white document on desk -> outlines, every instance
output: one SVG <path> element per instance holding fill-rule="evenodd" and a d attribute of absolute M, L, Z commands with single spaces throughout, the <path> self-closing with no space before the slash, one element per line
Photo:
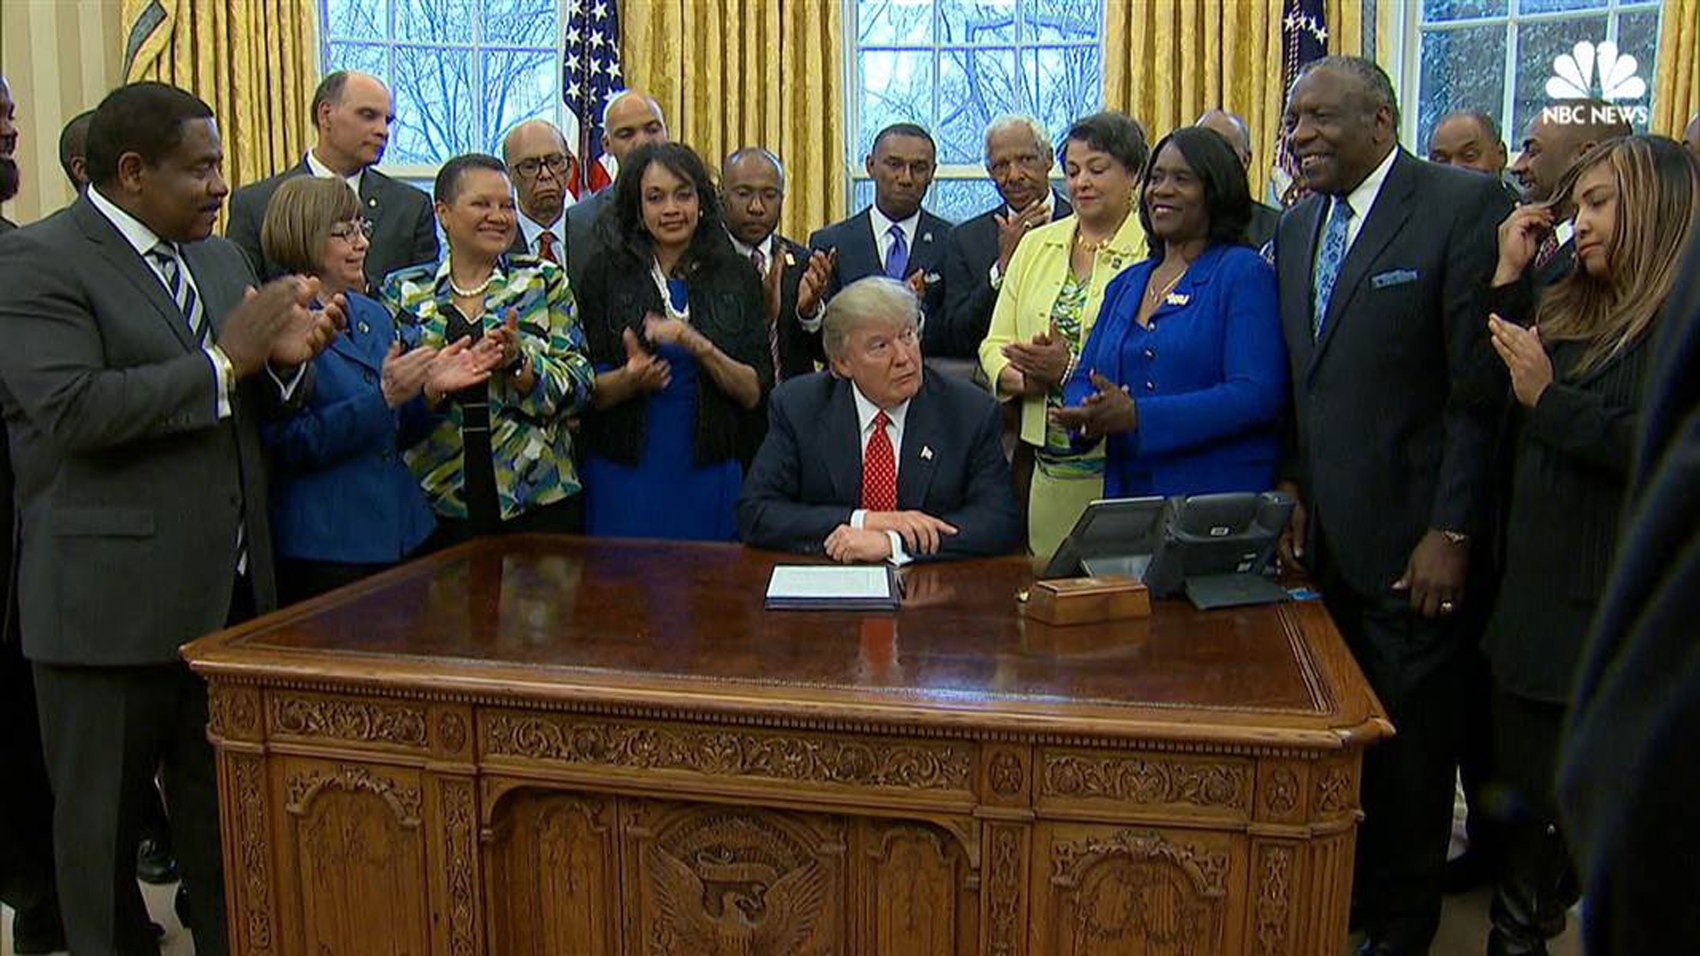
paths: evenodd
<path fill-rule="evenodd" d="M 895 578 L 889 566 L 778 565 L 774 568 L 766 594 L 766 606 L 778 609 L 834 609 L 897 608 L 901 602 Z"/>

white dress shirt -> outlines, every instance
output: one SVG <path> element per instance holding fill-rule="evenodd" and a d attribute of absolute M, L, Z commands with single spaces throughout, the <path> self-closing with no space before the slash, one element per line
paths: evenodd
<path fill-rule="evenodd" d="M 913 257 L 916 233 L 920 219 L 920 209 L 905 220 L 896 222 L 886 217 L 874 202 L 869 208 L 871 225 L 876 251 L 878 252 L 882 273 L 888 260 L 893 240 L 888 233 L 894 224 L 901 229 L 909 257 Z"/>
<path fill-rule="evenodd" d="M 1354 189 L 1345 198 L 1354 213 L 1348 223 L 1346 244 L 1343 254 L 1349 252 L 1372 209 L 1392 165 L 1400 150 L 1396 145 L 1378 166 Z"/>
<path fill-rule="evenodd" d="M 767 237 L 757 246 L 748 245 L 735 236 L 731 236 L 732 242 L 739 255 L 747 261 L 752 261 L 752 254 L 758 250 L 762 252 L 764 262 L 769 265 L 773 263 L 774 247 L 776 242 L 774 233 L 769 233 Z"/>
<path fill-rule="evenodd" d="M 553 234 L 557 258 L 561 259 L 564 266 L 566 245 L 566 218 L 564 208 L 562 214 L 558 216 L 554 223 L 546 226 L 535 221 L 523 212 L 519 212 L 517 216 L 520 232 L 528 252 L 536 257 L 541 255 L 538 239 L 545 230 Z"/>
<path fill-rule="evenodd" d="M 354 174 L 347 176 L 342 176 L 332 170 L 318 159 L 311 149 L 306 154 L 306 162 L 311 172 L 315 177 L 335 179 L 340 178 L 345 181 L 358 198 L 363 179 L 364 168 L 358 169 Z"/>
<path fill-rule="evenodd" d="M 859 443 L 865 464 L 868 444 L 874 433 L 874 418 L 881 409 L 863 395 L 853 381 L 851 387 L 859 425 Z M 901 467 L 902 436 L 909 400 L 885 411 L 888 421 L 885 430 L 893 448 L 894 481 Z M 886 531 L 891 549 L 890 562 L 900 567 L 912 560 L 905 550 L 902 536 L 895 531 Z M 853 529 L 864 529 L 867 510 L 858 508 L 852 511 L 850 524 Z"/>

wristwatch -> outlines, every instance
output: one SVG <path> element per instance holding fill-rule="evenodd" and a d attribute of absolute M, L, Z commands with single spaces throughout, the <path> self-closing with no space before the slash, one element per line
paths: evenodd
<path fill-rule="evenodd" d="M 516 356 L 512 362 L 503 369 L 504 373 L 513 377 L 518 377 L 524 372 L 527 356 L 525 349 L 521 348 L 516 351 Z"/>
<path fill-rule="evenodd" d="M 1455 545 L 1468 543 L 1471 539 L 1469 534 L 1453 530 L 1437 529 L 1448 542 Z"/>

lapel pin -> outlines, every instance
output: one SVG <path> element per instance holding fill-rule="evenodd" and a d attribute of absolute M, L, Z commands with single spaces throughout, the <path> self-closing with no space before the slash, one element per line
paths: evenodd
<path fill-rule="evenodd" d="M 375 198 L 368 198 L 368 203 L 369 207 L 377 207 L 377 202 Z"/>
<path fill-rule="evenodd" d="M 795 266 L 796 262 L 795 257 L 791 251 L 787 250 L 785 253 L 785 262 L 787 267 Z"/>
<path fill-rule="evenodd" d="M 933 236 L 930 231 L 923 234 L 922 239 L 923 242 L 933 242 Z"/>
<path fill-rule="evenodd" d="M 931 460 L 933 457 L 933 452 L 930 446 L 924 445 L 920 453 L 920 457 L 924 460 Z"/>
<path fill-rule="evenodd" d="M 1190 298 L 1189 294 L 1171 293 L 1165 299 L 1166 304 L 1178 306 L 1183 306 L 1187 304 Z"/>
<path fill-rule="evenodd" d="M 360 333 L 364 334 L 369 333 L 370 329 L 368 323 L 362 321 L 358 323 L 357 327 Z"/>

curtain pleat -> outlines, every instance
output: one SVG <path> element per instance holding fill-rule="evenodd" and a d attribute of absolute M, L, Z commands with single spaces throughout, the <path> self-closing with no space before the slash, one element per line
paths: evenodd
<path fill-rule="evenodd" d="M 1691 117 L 1700 111 L 1700 0 L 1664 0 L 1663 13 L 1654 83 L 1652 131 L 1680 139 Z"/>

